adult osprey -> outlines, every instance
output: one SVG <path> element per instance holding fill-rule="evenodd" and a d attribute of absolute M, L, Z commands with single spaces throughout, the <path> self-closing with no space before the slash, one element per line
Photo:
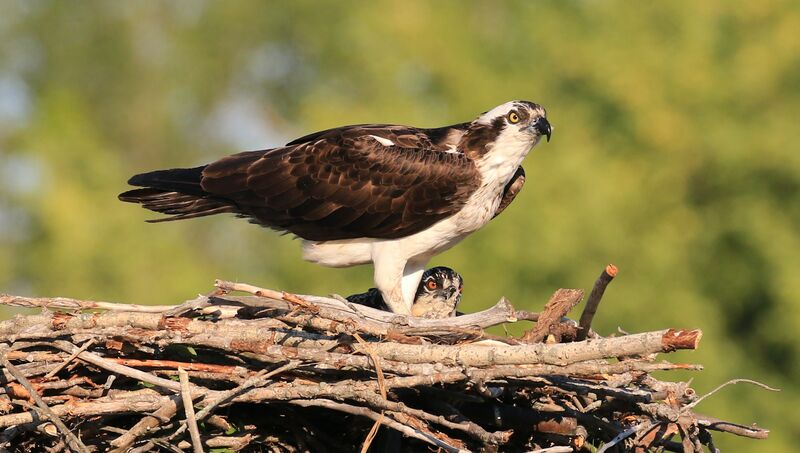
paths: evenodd
<path fill-rule="evenodd" d="M 484 225 L 508 206 L 524 184 L 523 159 L 543 135 L 550 139 L 551 127 L 541 106 L 527 101 L 511 101 L 485 112 L 471 122 L 431 129 L 381 124 L 345 126 L 310 134 L 277 148 L 235 154 L 201 167 L 155 171 L 131 177 L 129 184 L 146 188 L 127 191 L 118 197 L 123 201 L 139 203 L 145 208 L 172 216 L 150 222 L 185 219 L 230 212 L 263 226 L 302 237 L 303 259 L 336 268 L 374 262 L 374 281 L 392 312 L 408 314 L 427 261 L 433 256 L 448 249 Z"/>

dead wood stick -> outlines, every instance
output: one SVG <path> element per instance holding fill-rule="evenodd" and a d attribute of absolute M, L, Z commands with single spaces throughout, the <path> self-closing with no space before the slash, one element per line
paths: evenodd
<path fill-rule="evenodd" d="M 578 304 L 583 297 L 583 291 L 575 289 L 562 289 L 558 290 L 550 297 L 543 310 L 539 315 L 536 325 L 530 330 L 523 335 L 522 340 L 527 343 L 537 343 L 542 341 L 550 332 L 552 327 L 560 321 L 574 306 Z"/>
<path fill-rule="evenodd" d="M 608 264 L 596 281 L 585 306 L 579 321 L 578 341 L 585 340 L 590 330 L 592 321 L 607 286 L 617 274 L 618 268 L 612 264 Z"/>
<path fill-rule="evenodd" d="M 55 368 L 47 373 L 44 377 L 47 378 L 51 378 L 54 376 L 64 368 L 82 352 L 86 350 L 90 347 L 95 343 L 95 339 L 93 338 L 86 341 L 81 347 L 77 349 L 67 358 L 60 364 Z"/>
<path fill-rule="evenodd" d="M 170 360 L 152 359 L 139 359 L 119 358 L 107 357 L 106 360 L 119 364 L 131 367 L 160 368 L 164 368 L 175 369 L 182 368 L 187 371 L 197 371 L 226 374 L 241 375 L 247 375 L 249 371 L 245 368 L 240 366 L 186 362 L 182 362 Z"/>
<path fill-rule="evenodd" d="M 215 282 L 215 287 L 225 292 L 236 291 L 246 292 L 254 295 L 258 297 L 262 297 L 281 300 L 288 302 L 314 313 L 319 313 L 319 307 L 297 295 L 283 291 L 278 291 L 267 289 L 244 283 L 231 282 L 217 279 Z"/>
<path fill-rule="evenodd" d="M 200 436 L 199 430 L 195 416 L 192 397 L 187 372 L 182 368 L 178 368 L 181 392 L 181 396 L 186 417 L 185 423 L 188 427 L 188 428 L 192 442 L 194 453 L 203 453 L 203 449 Z"/>
<path fill-rule="evenodd" d="M 54 424 L 65 437 L 68 445 L 71 450 L 82 453 L 89 453 L 89 450 L 82 442 L 61 420 L 44 401 L 32 385 L 22 373 L 13 365 L 8 360 L 5 355 L 6 351 L 2 350 L 0 353 L 0 364 L 17 380 L 19 384 L 26 388 L 41 413 Z"/>
<path fill-rule="evenodd" d="M 17 296 L 6 294 L 0 294 L 0 305 L 31 308 L 40 308 L 74 310 L 86 310 L 99 309 L 113 311 L 142 312 L 145 313 L 159 313 L 175 307 L 172 305 L 142 305 L 118 303 L 75 299 L 62 297 L 44 298 L 36 298 Z"/>
<path fill-rule="evenodd" d="M 78 358 L 114 373 L 119 374 L 151 384 L 155 385 L 175 391 L 180 391 L 180 383 L 172 380 L 160 378 L 152 374 L 140 370 L 115 363 L 91 352 L 85 351 L 78 354 Z M 63 341 L 55 341 L 53 346 L 66 352 L 73 352 L 79 348 L 70 343 Z"/>
<path fill-rule="evenodd" d="M 110 445 L 117 448 L 109 453 L 124 453 L 138 438 L 162 424 L 162 420 L 170 419 L 176 414 L 181 400 L 181 396 L 175 395 L 166 399 L 164 404 L 155 411 L 152 415 L 148 415 L 144 417 L 125 433 L 110 442 Z"/>
<path fill-rule="evenodd" d="M 726 421 L 716 418 L 699 414 L 694 414 L 694 416 L 697 421 L 698 425 L 705 427 L 707 429 L 734 434 L 738 436 L 756 439 L 767 439 L 769 434 L 769 430 L 754 426 L 743 425 Z"/>
<path fill-rule="evenodd" d="M 12 360 L 32 362 L 48 362 L 63 361 L 67 356 L 66 354 L 49 352 L 35 351 L 23 351 L 15 350 L 13 351 L 8 351 L 6 355 L 7 359 Z"/>
<path fill-rule="evenodd" d="M 370 343 L 376 355 L 384 359 L 413 364 L 428 363 L 442 363 L 449 366 L 477 366 L 533 364 L 538 363 L 561 365 L 611 357 L 632 356 L 674 351 L 678 349 L 695 349 L 702 335 L 699 330 L 680 330 L 669 329 L 665 330 L 609 338 L 593 339 L 589 341 L 559 344 L 507 345 L 465 344 L 457 347 L 442 345 L 414 345 L 386 342 Z M 289 341 L 291 333 L 271 333 L 266 339 L 263 331 L 242 329 L 233 330 L 210 327 L 212 332 L 185 337 L 180 343 L 211 346 L 223 350 L 262 354 L 270 351 L 276 342 L 283 342 L 293 346 L 326 350 L 339 346 L 338 340 L 306 340 L 301 338 Z M 362 353 L 367 353 L 362 346 L 355 344 L 351 346 Z M 152 341 L 147 334 L 138 338 L 145 343 Z"/>
<path fill-rule="evenodd" d="M 696 349 L 702 334 L 700 330 L 680 330 L 669 329 L 620 337 L 604 338 L 580 342 L 558 344 L 506 345 L 494 345 L 490 346 L 471 344 L 462 345 L 454 352 L 452 347 L 440 345 L 415 345 L 384 343 L 375 343 L 372 348 L 378 356 L 388 359 L 411 363 L 439 362 L 452 365 L 479 366 L 525 364 L 540 363 L 562 365 L 595 359 L 669 352 L 679 349 Z M 359 348 L 359 344 L 352 347 Z"/>
<path fill-rule="evenodd" d="M 323 407 L 329 409 L 369 418 L 373 420 L 381 420 L 381 415 L 369 409 L 361 407 L 325 399 L 318 399 L 310 400 L 302 399 L 300 400 L 288 400 L 289 403 L 303 407 Z M 400 423 L 388 417 L 384 416 L 381 422 L 388 427 L 408 436 L 418 439 L 443 449 L 448 452 L 457 453 L 465 452 L 465 451 L 450 445 L 440 440 L 435 437 L 421 431 Z"/>

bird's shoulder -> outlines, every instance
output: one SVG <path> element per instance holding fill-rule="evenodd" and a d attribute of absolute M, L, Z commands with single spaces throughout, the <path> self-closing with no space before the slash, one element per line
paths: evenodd
<path fill-rule="evenodd" d="M 290 231 L 305 239 L 326 240 L 357 237 L 396 238 L 417 232 L 458 211 L 480 184 L 481 178 L 475 163 L 462 153 L 457 153 L 452 143 L 464 133 L 457 127 L 426 129 L 388 125 L 356 125 L 326 130 L 297 139 L 282 147 L 268 150 L 241 153 L 224 158 L 204 167 L 201 186 L 210 196 L 223 197 L 236 204 L 239 213 L 267 226 Z"/>
<path fill-rule="evenodd" d="M 386 124 L 361 124 L 337 127 L 320 131 L 297 138 L 286 144 L 287 147 L 306 144 L 318 146 L 338 146 L 347 149 L 354 149 L 373 148 L 378 150 L 390 147 L 431 151 L 450 151 L 455 150 L 468 125 L 464 123 L 438 128 L 421 128 L 410 126 Z"/>

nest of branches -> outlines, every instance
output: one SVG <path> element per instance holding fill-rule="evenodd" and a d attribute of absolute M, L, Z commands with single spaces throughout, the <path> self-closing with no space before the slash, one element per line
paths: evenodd
<path fill-rule="evenodd" d="M 730 423 L 693 412 L 700 398 L 686 383 L 659 381 L 649 374 L 658 370 L 701 370 L 701 366 L 656 360 L 657 354 L 698 347 L 701 331 L 672 329 L 602 338 L 589 329 L 604 289 L 617 270 L 610 265 L 597 280 L 578 323 L 564 317 L 584 296 L 580 290 L 558 290 L 539 314 L 515 310 L 506 299 L 481 312 L 436 321 L 402 316 L 348 303 L 345 299 L 296 295 L 219 281 L 216 292 L 176 306 L 141 306 L 58 298 L 36 299 L 2 295 L 1 304 L 42 308 L 41 314 L 21 316 L 0 323 L 0 358 L 3 369 L 0 402 L 0 450 L 21 451 L 270 451 L 274 452 L 427 451 L 702 451 L 704 445 L 715 451 L 711 431 L 722 431 L 752 438 L 766 438 L 767 430 Z M 521 338 L 490 335 L 484 329 L 496 324 L 536 321 Z M 232 295 L 239 290 L 252 295 Z"/>

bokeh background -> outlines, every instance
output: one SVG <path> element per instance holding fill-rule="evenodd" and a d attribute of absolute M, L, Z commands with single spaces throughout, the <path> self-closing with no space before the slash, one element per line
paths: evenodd
<path fill-rule="evenodd" d="M 217 277 L 302 293 L 353 293 L 371 286 L 371 268 L 327 269 L 300 261 L 299 242 L 232 218 L 219 217 L 157 225 L 143 223 L 154 214 L 116 200 L 130 174 L 159 168 L 197 165 L 236 151 L 273 147 L 308 132 L 344 124 L 375 122 L 436 126 L 465 121 L 504 101 L 521 98 L 543 103 L 555 128 L 552 142 L 542 144 L 526 159 L 527 185 L 505 214 L 430 264 L 453 266 L 466 277 L 465 310 L 484 309 L 505 294 L 518 308 L 537 309 L 558 286 L 589 289 L 604 265 L 612 261 L 622 270 L 607 292 L 595 324 L 600 333 L 679 327 L 704 330 L 701 349 L 672 359 L 704 363 L 706 371 L 690 376 L 700 394 L 733 377 L 750 377 L 784 389 L 779 395 L 746 385 L 730 387 L 701 404 L 700 411 L 744 423 L 757 422 L 773 430 L 768 441 L 746 441 L 718 434 L 718 445 L 727 451 L 790 451 L 797 445 L 800 368 L 800 151 L 797 144 L 800 114 L 800 3 L 780 0 L 634 3 L 610 1 L 521 2 L 399 1 L 342 2 L 102 1 L 0 1 L 0 291 L 35 296 L 55 295 L 137 303 L 175 303 L 209 290 Z"/>

